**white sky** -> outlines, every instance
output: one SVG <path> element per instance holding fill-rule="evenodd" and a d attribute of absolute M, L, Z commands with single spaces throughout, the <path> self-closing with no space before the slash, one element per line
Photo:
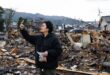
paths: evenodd
<path fill-rule="evenodd" d="M 51 17 L 51 15 L 71 17 L 71 18 L 80 19 L 87 21 L 95 20 L 96 19 L 97 21 L 98 17 L 98 9 L 100 9 L 102 13 L 101 15 L 110 15 L 110 0 L 0 0 L 0 6 L 1 6 L 5 8 L 11 8 L 17 11 L 23 12 L 36 13 L 40 13 L 46 15 L 50 15 Z"/>

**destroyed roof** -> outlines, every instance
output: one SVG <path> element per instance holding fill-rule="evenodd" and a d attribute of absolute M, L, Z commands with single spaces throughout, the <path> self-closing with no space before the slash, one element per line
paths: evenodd
<path fill-rule="evenodd" d="M 102 16 L 101 19 L 101 23 L 104 19 L 107 23 L 110 23 L 110 16 Z"/>
<path fill-rule="evenodd" d="M 100 19 L 99 23 L 99 27 L 100 27 L 103 20 L 104 20 L 108 23 L 110 23 L 110 16 L 102 16 Z"/>

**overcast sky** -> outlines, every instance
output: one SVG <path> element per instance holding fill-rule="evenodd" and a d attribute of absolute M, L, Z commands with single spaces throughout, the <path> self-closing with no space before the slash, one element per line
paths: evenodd
<path fill-rule="evenodd" d="M 102 11 L 101 15 L 109 15 L 110 13 L 110 0 L 0 0 L 0 6 L 4 7 L 5 8 L 11 8 L 17 11 L 23 12 L 36 13 L 40 13 L 45 15 L 64 16 L 73 18 L 80 19 L 87 21 L 92 21 L 96 19 L 97 21 L 98 19 L 98 9 L 100 9 L 101 13 Z"/>

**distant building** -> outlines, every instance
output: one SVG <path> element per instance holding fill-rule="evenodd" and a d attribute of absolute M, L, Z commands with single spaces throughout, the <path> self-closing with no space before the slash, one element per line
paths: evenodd
<path fill-rule="evenodd" d="M 95 30 L 98 28 L 96 27 L 95 26 L 91 24 L 87 24 L 86 26 L 85 24 L 85 29 L 90 30 L 88 31 Z"/>
<path fill-rule="evenodd" d="M 99 26 L 100 30 L 106 30 L 110 31 L 110 16 L 102 16 L 99 22 Z"/>

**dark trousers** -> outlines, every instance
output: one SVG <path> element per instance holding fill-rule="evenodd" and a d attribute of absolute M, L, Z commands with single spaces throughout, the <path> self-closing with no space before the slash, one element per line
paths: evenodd
<path fill-rule="evenodd" d="M 40 75 L 56 75 L 56 69 L 40 69 Z"/>

